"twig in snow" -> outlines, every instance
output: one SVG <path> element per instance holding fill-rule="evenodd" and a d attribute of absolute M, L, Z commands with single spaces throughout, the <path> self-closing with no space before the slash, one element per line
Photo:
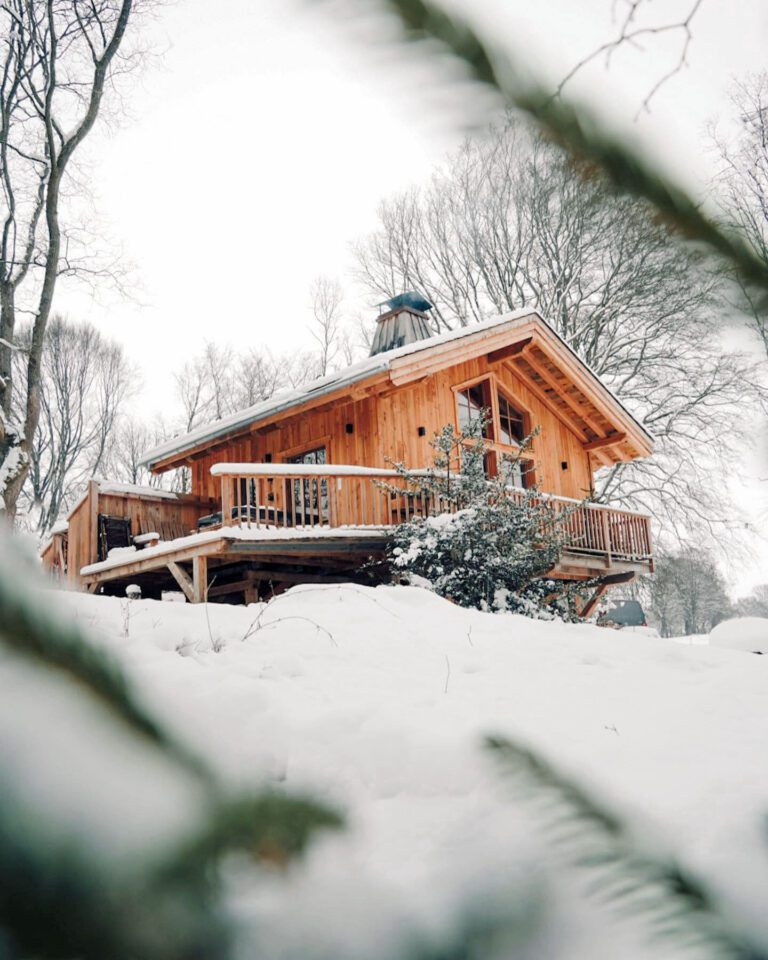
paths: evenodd
<path fill-rule="evenodd" d="M 446 653 L 445 657 L 447 669 L 446 679 L 445 680 L 444 693 L 447 694 L 448 690 L 449 681 L 451 674 L 451 670 L 450 661 Z"/>
<path fill-rule="evenodd" d="M 209 584 L 207 581 L 204 593 L 204 607 L 211 648 L 216 653 L 220 652 L 223 647 L 223 643 L 218 643 L 214 640 L 209 613 L 209 606 L 208 597 L 210 588 L 215 581 L 216 577 L 214 575 Z"/>
<path fill-rule="evenodd" d="M 271 621 L 264 623 L 260 623 L 254 632 L 255 633 L 262 629 L 284 622 L 295 620 L 302 621 L 313 625 L 318 633 L 324 633 L 329 639 L 334 646 L 338 647 L 339 645 L 332 633 L 312 619 L 301 615 L 288 615 L 288 616 L 277 618 Z"/>

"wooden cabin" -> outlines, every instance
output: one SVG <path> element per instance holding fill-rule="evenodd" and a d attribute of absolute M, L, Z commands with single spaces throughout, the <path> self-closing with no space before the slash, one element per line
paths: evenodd
<path fill-rule="evenodd" d="M 70 516 L 68 533 L 56 549 L 61 574 L 75 587 L 121 593 L 129 583 L 139 583 L 145 595 L 158 596 L 162 589 L 181 589 L 190 600 L 252 600 L 296 582 L 334 582 L 371 576 L 370 558 L 383 558 L 392 527 L 425 509 L 412 495 L 384 490 L 380 481 L 397 484 L 394 461 L 419 469 L 432 464 L 431 438 L 446 424 L 465 425 L 483 408 L 489 408 L 487 469 L 491 475 L 502 468 L 502 454 L 517 451 L 519 441 L 538 426 L 524 469 L 509 477 L 510 490 L 533 483 L 569 512 L 568 543 L 550 577 L 601 581 L 602 589 L 653 569 L 649 517 L 596 504 L 573 505 L 591 494 L 595 470 L 651 454 L 653 438 L 550 326 L 534 311 L 524 310 L 444 334 L 432 335 L 427 302 L 406 294 L 393 300 L 380 318 L 369 359 L 176 438 L 145 454 L 145 462 L 154 474 L 186 466 L 191 472 L 191 493 L 182 495 L 94 482 Z"/>

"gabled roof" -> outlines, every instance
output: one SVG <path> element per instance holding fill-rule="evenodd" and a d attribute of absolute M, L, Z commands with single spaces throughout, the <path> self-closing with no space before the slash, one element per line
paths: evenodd
<path fill-rule="evenodd" d="M 290 391 L 284 391 L 234 414 L 197 428 L 147 451 L 140 461 L 151 468 L 167 469 L 175 465 L 174 461 L 209 444 L 248 430 L 299 407 L 310 407 L 334 394 L 343 394 L 345 390 L 378 378 L 400 385 L 473 356 L 494 353 L 497 359 L 522 364 L 524 356 L 526 366 L 520 368 L 535 384 L 540 375 L 543 380 L 534 388 L 549 396 L 548 405 L 561 405 L 563 414 L 575 417 L 579 406 L 575 401 L 561 401 L 558 377 L 543 370 L 532 354 L 526 352 L 533 343 L 547 354 L 557 354 L 585 386 L 587 394 L 594 396 L 598 404 L 596 413 L 585 421 L 582 440 L 598 444 L 614 435 L 624 438 L 629 431 L 635 440 L 633 457 L 651 453 L 652 437 L 608 388 L 539 314 L 529 309 L 523 309 L 381 353 Z M 507 359 L 505 348 L 523 345 Z M 584 396 L 580 395 L 579 403 L 584 406 Z M 532 364 L 539 373 L 528 370 Z"/>

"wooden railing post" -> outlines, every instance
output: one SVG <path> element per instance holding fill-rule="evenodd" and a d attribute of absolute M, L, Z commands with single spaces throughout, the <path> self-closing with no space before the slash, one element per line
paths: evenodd
<path fill-rule="evenodd" d="M 449 498 L 439 493 L 427 495 L 411 491 L 397 471 L 385 468 L 359 472 L 355 467 L 323 465 L 316 468 L 257 465 L 246 464 L 227 471 L 213 469 L 221 481 L 222 525 L 227 526 L 243 523 L 250 527 L 272 526 L 299 527 L 390 526 L 409 521 L 415 516 L 428 516 L 456 508 Z M 652 560 L 650 522 L 645 515 L 543 493 L 534 495 L 537 502 L 550 504 L 553 524 L 559 519 L 565 548 L 578 553 L 601 554 L 609 565 L 617 560 Z M 524 490 L 509 487 L 504 494 L 516 503 L 523 503 L 527 495 Z M 97 503 L 97 490 L 92 503 Z"/>
<path fill-rule="evenodd" d="M 607 557 L 608 563 L 610 566 L 611 558 L 611 536 L 608 512 L 604 510 L 602 512 L 603 527 L 604 549 Z"/>
<path fill-rule="evenodd" d="M 237 478 L 223 474 L 222 479 L 221 495 L 222 511 L 222 522 L 224 526 L 231 526 L 233 521 L 232 514 L 234 505 L 233 498 L 233 484 L 237 482 Z"/>

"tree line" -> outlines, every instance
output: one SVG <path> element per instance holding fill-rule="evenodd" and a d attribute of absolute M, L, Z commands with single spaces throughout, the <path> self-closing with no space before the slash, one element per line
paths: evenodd
<path fill-rule="evenodd" d="M 54 315 L 48 323 L 40 356 L 40 417 L 28 451 L 28 472 L 18 498 L 25 527 L 44 537 L 75 503 L 90 478 L 102 477 L 143 486 L 164 487 L 180 492 L 190 489 L 188 471 L 182 469 L 165 476 L 152 475 L 141 463 L 142 455 L 153 447 L 200 424 L 216 420 L 269 398 L 277 391 L 299 386 L 351 362 L 366 346 L 362 331 L 349 324 L 345 315 L 341 285 L 331 278 L 320 276 L 313 281 L 310 291 L 311 314 L 307 332 L 308 349 L 280 354 L 255 346 L 245 350 L 207 340 L 199 353 L 172 372 L 176 404 L 170 414 L 147 419 L 131 412 L 131 402 L 141 388 L 140 374 L 120 343 L 103 336 L 93 324 Z M 25 376 L 34 328 L 23 324 L 17 330 L 12 370 L 17 386 L 12 413 L 23 414 Z"/>
<path fill-rule="evenodd" d="M 381 201 L 376 229 L 355 243 L 356 282 L 364 298 L 377 300 L 416 287 L 434 303 L 435 330 L 464 326 L 521 306 L 538 309 L 654 435 L 658 450 L 650 460 L 619 464 L 598 476 L 596 498 L 652 513 L 668 547 L 697 538 L 729 547 L 743 525 L 729 483 L 768 405 L 765 368 L 756 351 L 740 351 L 727 345 L 722 323 L 735 302 L 748 305 L 750 324 L 764 350 L 768 350 L 763 314 L 744 283 L 650 217 L 647 201 L 613 194 L 599 174 L 584 179 L 564 152 L 511 114 L 482 137 L 468 139 L 424 185 Z M 115 402 L 101 422 L 110 426 L 109 453 L 84 429 L 66 437 L 44 399 L 24 498 L 38 507 L 35 525 L 44 532 L 73 495 L 63 492 L 99 470 L 134 483 L 157 483 L 138 464 L 141 452 L 173 434 L 222 417 L 352 362 L 365 351 L 371 334 L 363 322 L 350 323 L 345 303 L 354 297 L 335 279 L 320 277 L 311 289 L 312 318 L 305 351 L 280 356 L 256 345 L 245 351 L 210 341 L 174 375 L 178 407 L 169 420 L 159 417 L 150 424 L 118 414 L 131 389 L 109 390 Z M 754 76 L 735 86 L 736 130 L 726 137 L 713 126 L 709 136 L 722 161 L 712 188 L 723 218 L 765 249 L 768 147 L 763 121 L 768 104 L 768 79 Z M 45 393 L 61 405 L 63 420 L 78 403 L 72 397 L 62 406 L 56 353 L 65 347 L 58 327 L 48 341 L 51 356 L 44 364 Z M 74 457 L 68 451 L 72 444 L 94 452 Z M 184 487 L 183 473 L 171 482 Z M 82 370 L 83 383 L 94 373 Z"/>

